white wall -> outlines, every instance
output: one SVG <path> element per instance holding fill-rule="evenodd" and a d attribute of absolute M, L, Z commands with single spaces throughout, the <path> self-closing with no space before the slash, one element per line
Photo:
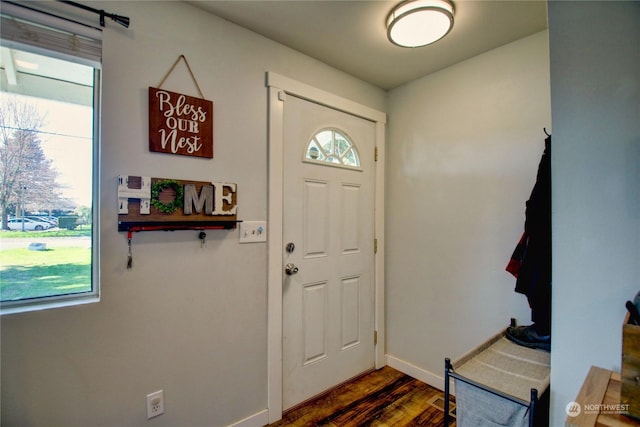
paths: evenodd
<path fill-rule="evenodd" d="M 8 426 L 131 426 L 152 425 L 146 419 L 145 394 L 163 388 L 166 414 L 152 421 L 154 426 L 225 426 L 265 410 L 267 403 L 266 244 L 238 244 L 238 231 L 207 231 L 207 247 L 201 248 L 196 231 L 136 233 L 133 240 L 134 269 L 126 270 L 127 250 L 126 234 L 117 231 L 116 176 L 122 174 L 201 180 L 222 180 L 238 183 L 238 219 L 263 221 L 267 216 L 267 92 L 264 72 L 271 70 L 383 111 L 385 92 L 320 63 L 181 2 L 103 2 L 104 10 L 131 17 L 131 29 L 125 30 L 109 21 L 104 36 L 101 227 L 102 301 L 97 304 L 2 317 L 2 424 Z M 148 152 L 147 87 L 157 86 L 179 55 L 184 53 L 206 97 L 214 102 L 214 160 L 208 160 Z M 182 62 L 162 87 L 197 97 L 199 94 Z"/>
<path fill-rule="evenodd" d="M 387 350 L 391 364 L 414 367 L 422 378 L 441 387 L 445 357 L 456 358 L 507 326 L 511 317 L 516 317 L 522 325 L 530 323 L 530 313 L 525 296 L 514 293 L 515 279 L 504 270 L 524 227 L 524 207 L 534 184 L 538 165 L 544 148 L 544 127 L 551 130 L 547 32 L 542 32 L 499 48 L 408 84 L 390 92 L 387 111 L 389 115 L 387 157 Z"/>
<path fill-rule="evenodd" d="M 640 290 L 640 120 L 640 4 L 636 2 L 549 2 L 549 30 L 551 61 L 552 112 L 554 131 L 552 152 L 553 212 L 553 293 L 551 426 L 564 425 L 566 405 L 575 398 L 591 364 L 616 371 L 621 367 L 621 329 L 625 312 L 624 303 Z"/>
<path fill-rule="evenodd" d="M 266 245 L 238 245 L 236 232 L 210 231 L 204 250 L 192 232 L 140 233 L 134 236 L 134 269 L 126 270 L 126 238 L 117 228 L 115 176 L 122 173 L 204 180 L 222 179 L 238 183 L 240 220 L 266 219 L 266 92 L 263 72 L 271 70 L 385 111 L 385 93 L 297 53 L 179 2 L 104 2 L 103 8 L 133 18 L 129 31 L 110 23 L 105 31 L 102 190 L 102 266 L 103 300 L 99 304 L 2 317 L 2 424 L 10 426 L 148 425 L 144 410 L 144 394 L 164 388 L 167 414 L 154 420 L 153 425 L 228 425 L 266 408 Z M 442 375 L 444 356 L 457 357 L 516 317 L 525 324 L 530 314 L 523 295 L 513 293 L 514 279 L 503 270 L 524 224 L 524 204 L 532 187 L 543 146 L 543 126 L 551 130 L 547 34 L 541 33 L 487 53 L 392 91 L 388 98 L 389 125 L 387 155 L 387 347 L 392 360 L 412 365 L 433 380 Z M 640 174 L 638 3 L 553 2 L 549 3 L 554 144 L 554 350 L 552 354 L 552 426 L 563 425 L 565 402 L 574 398 L 590 364 L 619 369 L 620 329 L 625 301 L 638 290 Z M 180 54 L 186 55 L 205 94 L 215 104 L 215 160 L 207 160 L 148 153 L 146 87 L 156 86 Z M 185 69 L 179 67 L 164 87 L 196 96 L 196 91 Z"/>

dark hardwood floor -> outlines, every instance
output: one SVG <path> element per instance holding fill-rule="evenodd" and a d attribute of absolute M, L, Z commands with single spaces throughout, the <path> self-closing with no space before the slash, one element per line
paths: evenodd
<path fill-rule="evenodd" d="M 444 401 L 442 392 L 426 384 L 389 367 L 384 367 L 343 384 L 318 397 L 304 403 L 286 412 L 281 421 L 272 424 L 267 427 L 293 426 L 298 427 L 318 426 L 335 427 L 376 426 L 444 426 Z M 455 427 L 455 421 L 450 426 Z M 452 404 L 452 410 L 456 407 Z"/>

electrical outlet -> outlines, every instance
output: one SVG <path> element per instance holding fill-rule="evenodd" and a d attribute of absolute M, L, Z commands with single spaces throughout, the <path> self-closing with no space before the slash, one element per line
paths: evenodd
<path fill-rule="evenodd" d="M 163 389 L 155 392 L 151 393 L 146 396 L 147 410 L 147 419 L 153 418 L 163 414 L 164 412 L 164 404 Z"/>

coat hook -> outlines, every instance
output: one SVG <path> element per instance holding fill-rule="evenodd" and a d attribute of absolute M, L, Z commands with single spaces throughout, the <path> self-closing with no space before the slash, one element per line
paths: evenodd
<path fill-rule="evenodd" d="M 545 126 L 543 129 L 544 132 L 548 137 L 551 136 L 547 131 Z"/>

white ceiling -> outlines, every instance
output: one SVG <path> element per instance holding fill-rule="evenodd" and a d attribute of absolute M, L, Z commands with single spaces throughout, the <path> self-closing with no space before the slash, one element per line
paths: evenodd
<path fill-rule="evenodd" d="M 547 27 L 546 1 L 540 0 L 454 0 L 455 12 L 454 28 L 445 38 L 432 45 L 411 49 L 395 46 L 387 40 L 385 23 L 388 13 L 398 1 L 374 0 L 184 0 L 189 3 L 296 50 L 381 88 L 388 90 L 492 49 L 543 30 Z"/>

